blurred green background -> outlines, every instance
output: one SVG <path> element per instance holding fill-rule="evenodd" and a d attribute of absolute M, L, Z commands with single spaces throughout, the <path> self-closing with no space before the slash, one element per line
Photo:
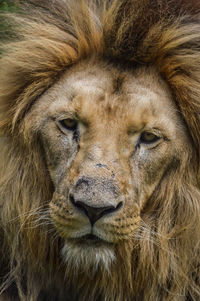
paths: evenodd
<path fill-rule="evenodd" d="M 11 11 L 11 12 L 16 10 L 16 1 L 6 0 L 0 0 L 0 11 Z"/>
<path fill-rule="evenodd" d="M 14 37 L 11 24 L 9 24 L 8 20 L 6 20 L 2 14 L 2 13 L 7 12 L 5 13 L 10 12 L 10 13 L 18 11 L 17 10 L 17 4 L 18 0 L 0 0 L 0 42 L 4 42 L 3 41 L 12 39 Z M 2 51 L 1 46 L 0 48 L 0 55 L 1 57 Z"/>

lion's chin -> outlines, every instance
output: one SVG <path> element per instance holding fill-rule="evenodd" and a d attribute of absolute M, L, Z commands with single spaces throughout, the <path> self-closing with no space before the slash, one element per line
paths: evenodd
<path fill-rule="evenodd" d="M 64 246 L 62 249 L 62 256 L 64 260 L 68 267 L 78 273 L 81 271 L 85 271 L 90 273 L 96 271 L 100 269 L 104 270 L 108 272 L 110 271 L 111 264 L 115 261 L 116 258 L 114 250 L 113 245 L 98 238 L 93 235 L 87 235 L 81 238 L 73 239 L 66 239 Z"/>

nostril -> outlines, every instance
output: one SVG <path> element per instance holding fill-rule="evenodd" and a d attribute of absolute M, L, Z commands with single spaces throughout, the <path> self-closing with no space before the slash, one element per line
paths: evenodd
<path fill-rule="evenodd" d="M 123 204 L 123 202 L 120 202 L 116 207 L 112 206 L 108 207 L 108 209 L 106 209 L 101 213 L 103 213 L 102 216 L 110 213 L 115 212 L 121 208 Z"/>
<path fill-rule="evenodd" d="M 116 210 L 120 209 L 123 205 L 123 204 L 122 200 L 121 203 L 120 201 L 116 208 Z"/>
<path fill-rule="evenodd" d="M 86 214 L 86 210 L 84 206 L 83 207 L 83 203 L 79 202 L 80 201 L 76 202 L 72 194 L 70 194 L 69 197 L 69 199 L 73 206 L 79 209 L 80 210 L 84 211 Z"/>
<path fill-rule="evenodd" d="M 75 203 L 75 202 L 74 198 L 72 194 L 70 194 L 69 197 L 70 202 L 75 206 L 76 206 Z"/>

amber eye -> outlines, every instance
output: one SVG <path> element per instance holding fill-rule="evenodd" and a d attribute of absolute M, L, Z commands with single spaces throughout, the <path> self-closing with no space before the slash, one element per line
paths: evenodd
<path fill-rule="evenodd" d="M 140 137 L 140 143 L 150 144 L 155 142 L 159 140 L 161 138 L 159 137 L 154 134 L 150 132 L 143 132 Z"/>
<path fill-rule="evenodd" d="M 60 123 L 62 126 L 63 127 L 68 130 L 72 131 L 76 130 L 78 122 L 77 121 L 77 120 L 69 118 L 65 119 L 64 119 L 60 121 Z"/>

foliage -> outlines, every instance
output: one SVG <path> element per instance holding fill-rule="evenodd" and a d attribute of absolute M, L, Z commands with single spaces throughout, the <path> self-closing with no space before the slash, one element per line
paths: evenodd
<path fill-rule="evenodd" d="M 12 37 L 12 35 L 9 29 L 10 29 L 10 26 L 6 20 L 5 22 L 5 20 L 1 14 L 2 13 L 12 12 L 16 12 L 17 10 L 17 8 L 16 1 L 6 0 L 0 0 L 0 43 L 3 40 L 8 39 Z M 0 48 L 0 56 L 2 52 Z"/>
<path fill-rule="evenodd" d="M 7 12 L 7 11 L 9 12 L 16 11 L 16 5 L 12 2 L 14 1 L 6 0 L 0 0 L 0 11 L 4 11 Z"/>

